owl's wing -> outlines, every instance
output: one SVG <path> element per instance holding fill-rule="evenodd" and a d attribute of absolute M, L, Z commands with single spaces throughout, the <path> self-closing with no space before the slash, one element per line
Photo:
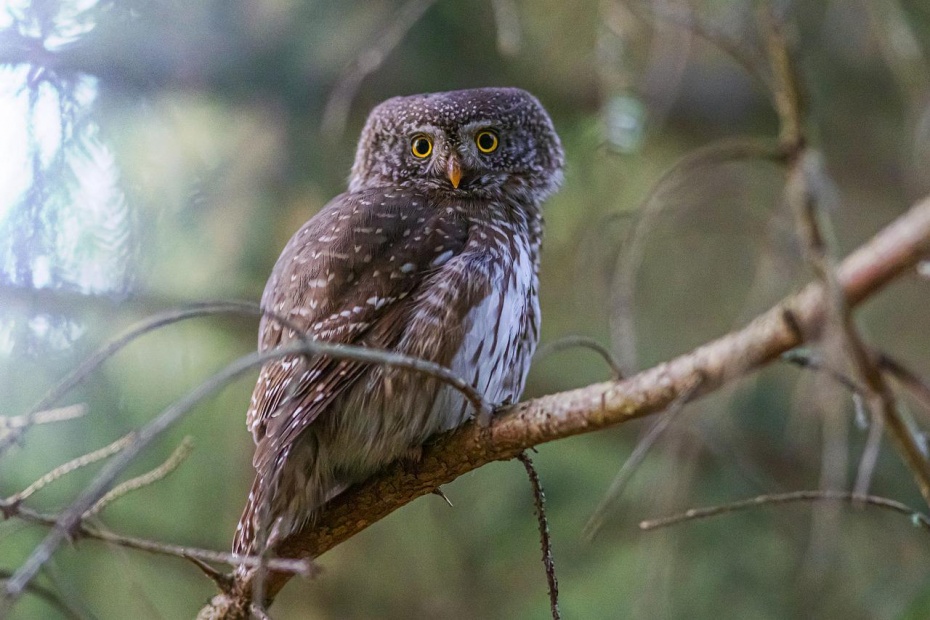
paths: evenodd
<path fill-rule="evenodd" d="M 465 248 L 469 223 L 454 206 L 430 203 L 421 195 L 381 189 L 338 196 L 293 236 L 276 264 L 262 298 L 262 306 L 286 318 L 309 337 L 330 342 L 391 349 L 402 332 L 415 289 L 427 276 Z M 322 356 L 310 358 L 291 356 L 267 363 L 261 371 L 246 419 L 257 445 L 253 463 L 259 472 L 280 455 L 282 449 L 311 424 L 330 404 L 356 382 L 368 364 Z M 265 350 L 299 339 L 299 334 L 266 316 L 260 325 L 259 348 Z"/>

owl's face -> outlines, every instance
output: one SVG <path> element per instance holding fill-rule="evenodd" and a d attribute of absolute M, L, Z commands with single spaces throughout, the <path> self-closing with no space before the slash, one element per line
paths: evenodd
<path fill-rule="evenodd" d="M 379 186 L 413 188 L 431 195 L 464 198 L 505 199 L 538 203 L 555 190 L 560 182 L 564 158 L 560 142 L 549 117 L 536 98 L 523 90 L 512 88 L 482 88 L 393 98 L 378 105 L 370 114 L 361 136 L 349 184 L 350 192 Z"/>

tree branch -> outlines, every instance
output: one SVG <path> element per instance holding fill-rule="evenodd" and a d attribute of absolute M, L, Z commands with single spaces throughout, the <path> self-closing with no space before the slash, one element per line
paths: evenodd
<path fill-rule="evenodd" d="M 332 500 L 315 526 L 286 538 L 276 550 L 281 557 L 317 557 L 402 506 L 461 475 L 493 461 L 511 459 L 532 446 L 612 426 L 663 410 L 699 380 L 700 384 L 691 398 L 697 398 L 769 363 L 788 350 L 819 334 L 828 304 L 822 283 L 811 284 L 761 315 L 745 327 L 622 381 L 609 381 L 528 401 L 500 411 L 487 429 L 471 423 L 442 436 L 426 447 L 414 473 L 399 463 Z M 930 198 L 924 199 L 844 260 L 835 276 L 851 308 L 915 266 L 930 250 Z M 200 611 L 200 618 L 246 618 L 251 598 L 251 575 L 238 580 L 231 592 L 218 595 Z M 266 576 L 266 603 L 270 603 L 291 576 L 272 572 Z"/>
<path fill-rule="evenodd" d="M 876 506 L 911 517 L 914 525 L 930 532 L 930 518 L 916 510 L 896 500 L 865 494 L 861 494 L 842 491 L 816 490 L 814 491 L 799 491 L 770 495 L 761 495 L 753 498 L 725 504 L 703 508 L 693 508 L 679 514 L 640 522 L 639 526 L 641 530 L 649 531 L 674 525 L 689 521 L 742 511 L 763 506 L 802 502 L 833 501 L 847 502 L 856 505 Z"/>

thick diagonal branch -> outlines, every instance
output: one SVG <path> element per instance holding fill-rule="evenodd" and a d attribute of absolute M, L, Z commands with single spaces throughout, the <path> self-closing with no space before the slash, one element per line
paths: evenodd
<path fill-rule="evenodd" d="M 276 550 L 281 557 L 319 556 L 402 506 L 461 475 L 493 461 L 514 458 L 525 449 L 543 443 L 612 426 L 662 410 L 699 381 L 693 400 L 777 359 L 782 353 L 802 343 L 803 338 L 814 338 L 822 326 L 826 304 L 824 287 L 813 283 L 760 316 L 745 327 L 627 379 L 601 383 L 528 401 L 501 411 L 487 430 L 471 424 L 440 437 L 425 449 L 415 473 L 398 464 L 333 500 L 315 527 L 299 532 L 283 541 Z M 930 251 L 930 198 L 923 200 L 848 257 L 838 268 L 837 279 L 850 306 L 855 306 L 910 269 Z M 247 577 L 238 582 L 232 592 L 216 596 L 201 612 L 200 618 L 245 618 L 251 599 L 251 580 Z M 266 581 L 267 602 L 271 601 L 290 576 L 271 572 Z"/>

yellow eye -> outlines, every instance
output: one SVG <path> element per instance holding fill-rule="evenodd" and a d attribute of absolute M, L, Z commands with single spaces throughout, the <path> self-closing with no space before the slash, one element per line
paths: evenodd
<path fill-rule="evenodd" d="M 493 152 L 498 148 L 499 142 L 497 134 L 490 130 L 483 130 L 476 135 L 475 142 L 480 152 L 485 153 L 489 153 Z"/>
<path fill-rule="evenodd" d="M 427 157 L 432 153 L 433 145 L 431 139 L 427 136 L 423 134 L 416 134 L 411 141 L 411 151 L 415 157 L 422 159 Z"/>

